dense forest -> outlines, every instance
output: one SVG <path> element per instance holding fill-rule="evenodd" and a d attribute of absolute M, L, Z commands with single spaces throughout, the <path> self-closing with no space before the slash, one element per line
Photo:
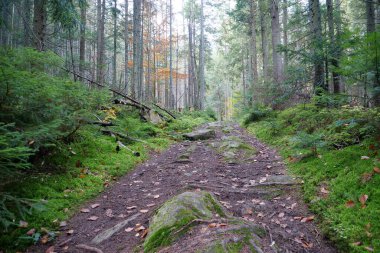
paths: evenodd
<path fill-rule="evenodd" d="M 380 252 L 380 110 L 380 0 L 55 0 L 0 0 L 0 252 L 178 252 L 186 252 Z M 167 217 L 177 217 L 169 207 L 174 203 L 178 210 L 190 207 L 182 201 L 190 197 L 208 208 L 189 212 L 168 227 L 160 227 Z M 100 241 L 101 232 L 91 241 L 84 236 L 111 226 L 116 225 L 107 231 L 109 237 Z M 261 186 L 265 184 L 275 185 L 272 190 L 248 191 L 242 188 Z M 239 232 L 239 240 L 226 239 L 229 225 Z M 273 177 L 289 175 L 301 181 L 274 182 Z M 220 236 L 205 230 L 220 229 L 225 239 L 206 241 Z M 84 220 L 94 225 L 82 225 L 81 215 L 94 214 Z M 251 228 L 253 224 L 263 227 L 264 235 Z M 98 212 L 106 205 L 104 223 Z M 129 218 L 123 223 L 114 224 L 119 209 L 118 219 Z M 141 196 L 134 197 L 133 189 L 141 190 Z M 206 233 L 208 239 L 192 236 Z M 132 189 L 119 190 L 120 184 Z M 98 204 L 86 205 L 95 199 Z M 246 166 L 253 169 L 247 174 Z M 164 183 L 163 178 L 173 181 Z"/>

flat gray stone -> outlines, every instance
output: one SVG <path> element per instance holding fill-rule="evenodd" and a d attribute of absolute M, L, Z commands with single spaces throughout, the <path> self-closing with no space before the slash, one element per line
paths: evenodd
<path fill-rule="evenodd" d="M 201 130 L 194 131 L 190 133 L 184 134 L 183 137 L 189 140 L 194 141 L 201 140 L 205 140 L 213 138 L 215 138 L 216 135 L 215 130 L 209 129 L 199 129 Z"/>
<path fill-rule="evenodd" d="M 136 219 L 136 218 L 142 214 L 138 213 L 129 218 L 104 231 L 95 236 L 91 242 L 95 244 L 99 244 L 104 241 L 108 239 L 116 233 L 118 232 L 126 226 L 132 221 Z"/>

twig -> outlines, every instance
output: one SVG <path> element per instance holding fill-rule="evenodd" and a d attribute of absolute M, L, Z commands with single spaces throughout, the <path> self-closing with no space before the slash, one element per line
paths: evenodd
<path fill-rule="evenodd" d="M 97 248 L 93 247 L 83 244 L 79 244 L 79 245 L 74 246 L 79 249 L 83 249 L 89 251 L 97 253 L 103 253 L 103 251 Z"/>

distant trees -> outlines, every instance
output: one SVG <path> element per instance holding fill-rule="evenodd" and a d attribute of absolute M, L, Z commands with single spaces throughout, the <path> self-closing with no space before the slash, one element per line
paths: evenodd
<path fill-rule="evenodd" d="M 245 32 L 247 36 L 242 36 L 243 42 L 239 46 L 244 48 L 238 49 L 234 41 L 224 34 L 220 43 L 220 50 L 235 60 L 231 62 L 230 68 L 240 69 L 240 73 L 230 73 L 240 77 L 240 83 L 242 98 L 242 104 L 246 104 L 246 96 L 253 97 L 253 104 L 262 103 L 277 108 L 282 108 L 290 104 L 307 100 L 316 95 L 324 103 L 340 104 L 344 103 L 359 104 L 365 106 L 378 106 L 380 97 L 379 72 L 380 59 L 379 26 L 376 22 L 376 17 L 380 12 L 380 6 L 377 1 L 356 1 L 350 0 L 343 4 L 341 0 L 326 0 L 326 2 L 318 0 L 300 1 L 278 0 L 237 0 L 236 6 L 230 13 L 230 21 L 233 25 L 224 25 L 223 33 Z M 253 61 L 247 64 L 235 52 L 246 49 Z M 362 17 L 366 17 L 366 23 L 357 21 Z M 253 79 L 258 69 L 258 80 Z M 245 86 L 249 83 L 250 89 Z"/>
<path fill-rule="evenodd" d="M 205 34 L 200 39 L 201 29 L 200 6 L 201 0 L 188 0 L 183 5 L 188 5 L 191 1 L 193 6 L 191 31 L 184 29 L 183 34 L 179 34 L 178 19 L 178 13 L 173 13 L 173 4 L 171 0 L 136 0 L 132 1 L 100 0 L 95 1 L 77 0 L 67 1 L 45 0 L 20 0 L 16 1 L 0 0 L 1 11 L 0 20 L 0 45 L 5 46 L 31 46 L 40 51 L 51 50 L 60 55 L 66 64 L 66 68 L 71 72 L 74 78 L 94 87 L 94 83 L 119 89 L 136 99 L 143 102 L 157 102 L 171 109 L 194 108 L 202 108 L 200 97 L 205 101 L 205 75 L 203 69 L 205 62 Z M 188 38 L 191 32 L 191 50 Z M 191 51 L 191 61 L 187 53 Z M 190 72 L 192 81 L 188 83 Z"/>

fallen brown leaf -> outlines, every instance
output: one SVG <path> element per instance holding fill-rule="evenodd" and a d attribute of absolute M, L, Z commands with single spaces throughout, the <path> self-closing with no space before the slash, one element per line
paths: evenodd
<path fill-rule="evenodd" d="M 360 196 L 359 199 L 359 200 L 362 205 L 362 207 L 365 207 L 365 204 L 368 199 L 368 195 L 364 194 Z"/>
<path fill-rule="evenodd" d="M 280 213 L 279 213 L 278 217 L 281 218 L 283 218 L 285 215 L 286 214 L 282 212 Z"/>
<path fill-rule="evenodd" d="M 19 227 L 22 228 L 27 228 L 28 226 L 28 222 L 20 220 L 19 223 Z"/>
<path fill-rule="evenodd" d="M 87 220 L 91 221 L 95 221 L 100 217 L 95 216 L 92 216 L 87 219 Z"/>
<path fill-rule="evenodd" d="M 113 213 L 112 209 L 107 209 L 105 213 L 106 216 L 111 218 L 112 216 L 113 218 Z"/>
<path fill-rule="evenodd" d="M 325 195 L 329 194 L 329 192 L 325 187 L 321 187 L 320 192 L 323 194 L 327 194 Z"/>
<path fill-rule="evenodd" d="M 304 222 L 309 222 L 314 220 L 315 216 L 308 216 L 310 217 L 306 217 L 301 220 L 301 222 L 306 223 Z"/>
<path fill-rule="evenodd" d="M 31 235 L 35 234 L 36 230 L 37 229 L 34 228 L 30 229 L 26 234 L 29 236 L 33 236 Z"/>
<path fill-rule="evenodd" d="M 131 232 L 135 229 L 133 227 L 129 227 L 125 229 L 125 232 Z"/>
<path fill-rule="evenodd" d="M 209 228 L 213 228 L 217 227 L 217 223 L 212 223 L 208 224 L 208 226 Z"/>
<path fill-rule="evenodd" d="M 87 208 L 84 208 L 80 210 L 80 212 L 84 213 L 88 213 L 91 211 Z"/>
<path fill-rule="evenodd" d="M 52 246 L 48 248 L 45 252 L 46 253 L 54 253 L 54 246 Z"/>
<path fill-rule="evenodd" d="M 136 227 L 134 230 L 137 232 L 139 232 L 145 230 L 145 227 L 143 226 L 138 226 L 140 227 Z"/>
<path fill-rule="evenodd" d="M 141 235 L 141 236 L 139 237 L 144 238 L 148 235 L 149 229 L 145 229 Z"/>
<path fill-rule="evenodd" d="M 371 158 L 367 156 L 361 156 L 361 160 L 367 160 Z"/>
<path fill-rule="evenodd" d="M 67 226 L 67 222 L 65 221 L 61 221 L 59 225 L 60 227 L 64 227 Z"/>
<path fill-rule="evenodd" d="M 92 204 L 91 207 L 93 209 L 94 209 L 100 206 L 100 204 L 98 203 L 94 203 L 96 204 Z"/>
<path fill-rule="evenodd" d="M 348 200 L 345 205 L 347 208 L 351 208 L 355 206 L 355 202 L 352 200 Z"/>
<path fill-rule="evenodd" d="M 154 195 L 153 198 L 155 199 L 157 199 L 161 196 L 159 195 Z"/>
<path fill-rule="evenodd" d="M 366 247 L 363 248 L 370 252 L 374 252 L 374 249 L 371 247 L 366 246 Z"/>
<path fill-rule="evenodd" d="M 68 235 L 72 235 L 74 232 L 74 230 L 72 229 L 70 230 L 69 230 L 65 233 Z"/>
<path fill-rule="evenodd" d="M 125 208 L 128 210 L 132 210 L 137 208 L 137 206 L 132 206 Z"/>
<path fill-rule="evenodd" d="M 42 244 L 46 244 L 49 240 L 48 239 L 48 235 L 43 235 L 45 236 L 41 237 L 40 241 Z"/>
<path fill-rule="evenodd" d="M 143 209 L 139 211 L 142 213 L 148 213 L 150 211 L 147 209 Z"/>
<path fill-rule="evenodd" d="M 370 181 L 372 179 L 373 175 L 372 171 L 371 173 L 363 173 L 361 177 L 361 179 L 362 183 L 366 183 Z"/>
<path fill-rule="evenodd" d="M 374 173 L 380 174 L 380 168 L 376 167 L 373 168 Z"/>
<path fill-rule="evenodd" d="M 357 246 L 363 245 L 361 244 L 363 243 L 359 241 L 357 242 L 352 243 L 352 245 Z"/>

